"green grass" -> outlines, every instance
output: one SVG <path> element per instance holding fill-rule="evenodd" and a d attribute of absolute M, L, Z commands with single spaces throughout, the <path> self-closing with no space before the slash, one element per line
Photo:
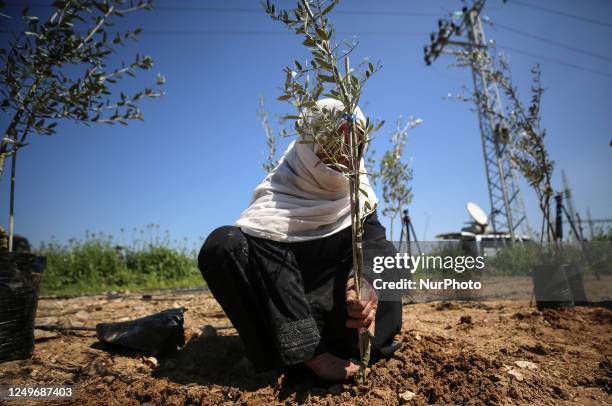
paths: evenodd
<path fill-rule="evenodd" d="M 510 245 L 499 250 L 494 256 L 486 258 L 486 270 L 489 274 L 497 276 L 530 276 L 534 267 L 542 263 L 546 256 L 548 251 L 539 244 L 531 243 Z"/>
<path fill-rule="evenodd" d="M 114 291 L 196 287 L 206 285 L 197 267 L 196 248 L 188 249 L 184 239 L 182 243 L 171 239 L 167 231 L 163 237 L 158 236 L 158 226 L 150 225 L 146 229 L 134 230 L 130 243 L 126 243 L 123 234 L 118 241 L 109 235 L 87 233 L 84 239 L 70 239 L 67 245 L 53 242 L 42 244 L 36 253 L 47 257 L 47 266 L 42 276 L 41 295 L 73 296 Z M 485 272 L 494 275 L 530 275 L 534 266 L 547 260 L 551 251 L 533 243 L 504 248 L 493 257 L 486 258 Z M 559 262 L 580 264 L 586 273 L 606 274 L 611 272 L 612 248 L 609 231 L 601 240 L 588 245 L 584 252 L 577 245 L 564 245 L 560 252 Z M 459 279 L 468 277 L 471 273 L 458 274 L 441 270 L 420 271 L 417 275 L 442 278 L 452 276 Z M 443 247 L 428 255 L 452 256 L 465 255 L 459 247 Z M 119 251 L 116 246 L 123 246 Z"/>
<path fill-rule="evenodd" d="M 558 247 L 553 244 L 541 244 L 530 242 L 519 244 L 509 245 L 498 250 L 495 255 L 486 257 L 483 272 L 490 276 L 530 276 L 534 268 L 543 264 L 569 265 L 580 268 L 583 272 L 600 275 L 612 273 L 612 244 L 604 236 L 599 240 L 581 245 L 577 243 L 564 243 Z M 427 255 L 431 256 L 450 257 L 464 256 L 469 253 L 464 251 L 460 245 L 454 246 L 442 246 L 435 249 Z M 450 272 L 436 269 L 423 271 L 430 277 L 448 277 Z M 474 270 L 457 275 L 451 274 L 457 278 L 466 277 L 474 274 L 478 270 Z"/>
<path fill-rule="evenodd" d="M 204 281 L 198 269 L 195 250 L 171 241 L 168 234 L 163 238 L 153 235 L 159 227 L 151 224 L 146 230 L 140 230 L 140 238 L 132 238 L 131 243 L 126 245 L 116 241 L 112 236 L 100 234 L 87 234 L 84 239 L 71 239 L 68 244 L 60 244 L 56 242 L 43 243 L 36 253 L 47 257 L 47 266 L 44 272 L 41 287 L 41 295 L 62 295 L 70 296 L 115 291 L 194 287 L 203 286 Z"/>

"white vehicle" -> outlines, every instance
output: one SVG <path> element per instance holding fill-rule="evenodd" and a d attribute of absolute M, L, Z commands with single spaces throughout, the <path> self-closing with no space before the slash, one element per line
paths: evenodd
<path fill-rule="evenodd" d="M 499 249 L 504 247 L 512 242 L 512 236 L 507 232 L 493 232 L 488 225 L 488 218 L 484 211 L 474 202 L 468 202 L 466 208 L 472 220 L 459 232 L 450 232 L 437 235 L 435 238 L 446 241 L 456 241 L 468 253 L 472 255 L 481 255 L 494 256 Z M 524 235 L 514 237 L 521 241 L 530 241 L 530 237 Z"/>

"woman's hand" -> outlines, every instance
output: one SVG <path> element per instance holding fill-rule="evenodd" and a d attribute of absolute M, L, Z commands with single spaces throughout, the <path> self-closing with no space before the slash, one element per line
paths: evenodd
<path fill-rule="evenodd" d="M 375 320 L 378 301 L 378 297 L 374 288 L 363 278 L 361 285 L 362 292 L 361 293 L 362 300 L 358 299 L 353 277 L 349 277 L 346 284 L 346 300 L 348 319 L 345 325 L 350 328 L 366 328 L 371 337 L 374 337 L 375 327 Z"/>

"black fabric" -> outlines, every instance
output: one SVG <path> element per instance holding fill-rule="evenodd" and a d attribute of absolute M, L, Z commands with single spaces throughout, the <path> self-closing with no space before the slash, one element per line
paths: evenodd
<path fill-rule="evenodd" d="M 204 243 L 198 258 L 198 265 L 209 288 L 239 333 L 245 345 L 247 356 L 258 371 L 297 364 L 318 354 L 327 351 L 344 358 L 359 358 L 357 330 L 346 328 L 345 285 L 352 266 L 351 229 L 347 229 L 325 238 L 303 242 L 284 243 L 248 236 L 235 226 L 224 226 L 213 231 Z M 372 343 L 372 361 L 389 356 L 394 352 L 393 339 L 401 327 L 401 301 L 382 302 L 378 305 L 375 336 Z M 395 256 L 396 248 L 385 238 L 385 231 L 374 212 L 365 220 L 363 242 L 365 264 L 375 255 Z M 372 281 L 372 275 L 366 273 L 366 279 Z"/>

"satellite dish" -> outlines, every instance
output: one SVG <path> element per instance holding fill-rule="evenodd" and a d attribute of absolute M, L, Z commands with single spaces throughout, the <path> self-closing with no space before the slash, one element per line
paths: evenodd
<path fill-rule="evenodd" d="M 486 214 L 476 203 L 472 202 L 467 202 L 466 208 L 470 216 L 474 221 L 476 223 L 484 227 L 488 224 L 488 219 Z"/>

